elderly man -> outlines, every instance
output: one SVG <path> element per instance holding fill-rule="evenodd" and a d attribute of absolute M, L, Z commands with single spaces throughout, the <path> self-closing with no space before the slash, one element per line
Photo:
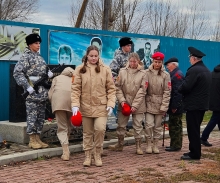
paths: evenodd
<path fill-rule="evenodd" d="M 182 119 L 181 121 L 183 111 L 182 100 L 182 95 L 178 91 L 179 86 L 182 84 L 184 77 L 182 72 L 179 68 L 178 65 L 179 67 L 178 59 L 174 57 L 166 61 L 164 64 L 168 70 L 170 74 L 172 86 L 170 103 L 169 104 L 169 108 L 167 112 L 169 115 L 169 128 L 170 142 L 170 146 L 165 149 L 165 150 L 170 152 L 175 151 L 179 151 L 182 147 Z"/>
<path fill-rule="evenodd" d="M 178 91 L 183 94 L 184 98 L 184 109 L 186 112 L 186 116 L 187 130 L 189 142 L 189 148 L 190 152 L 184 153 L 181 159 L 184 160 L 200 160 L 201 156 L 201 152 L 200 131 L 200 126 L 202 122 L 204 115 L 205 111 L 209 109 L 209 94 L 211 83 L 211 73 L 208 69 L 203 63 L 202 58 L 205 54 L 199 50 L 193 47 L 188 47 L 190 54 L 189 56 L 191 65 L 188 69 L 184 80 Z"/>

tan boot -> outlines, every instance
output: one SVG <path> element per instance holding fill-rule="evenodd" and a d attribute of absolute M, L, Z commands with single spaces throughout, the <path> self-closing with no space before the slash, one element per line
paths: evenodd
<path fill-rule="evenodd" d="M 87 150 L 86 152 L 85 150 L 85 160 L 83 164 L 83 166 L 90 166 L 91 164 L 91 150 Z"/>
<path fill-rule="evenodd" d="M 29 147 L 34 149 L 38 149 L 42 148 L 41 144 L 38 143 L 36 139 L 36 135 L 35 134 L 31 134 L 32 135 L 29 135 L 30 140 L 29 143 L 28 147 L 29 145 Z"/>
<path fill-rule="evenodd" d="M 95 165 L 99 167 L 102 166 L 101 153 L 101 148 L 96 147 L 95 156 L 94 154 Z"/>
<path fill-rule="evenodd" d="M 62 157 L 61 155 L 61 159 L 65 161 L 69 161 L 70 157 L 70 153 L 69 149 L 68 144 L 62 144 L 63 152 Z"/>
<path fill-rule="evenodd" d="M 151 154 L 152 152 L 152 143 L 151 139 L 147 139 L 146 142 L 146 146 L 147 144 L 146 149 L 146 153 Z"/>
<path fill-rule="evenodd" d="M 36 134 L 36 141 L 40 144 L 42 148 L 47 148 L 49 145 L 41 141 L 40 136 L 40 134 Z"/>
<path fill-rule="evenodd" d="M 141 148 L 141 139 L 139 138 L 134 140 L 136 141 L 136 153 L 139 155 L 143 155 L 143 152 Z"/>
<path fill-rule="evenodd" d="M 158 143 L 158 139 L 154 139 L 153 144 L 153 148 L 152 149 L 155 154 L 159 154 Z"/>
<path fill-rule="evenodd" d="M 109 145 L 108 148 L 115 151 L 123 151 L 124 140 L 124 136 L 123 135 L 119 135 L 118 138 L 118 143 L 114 145 Z"/>

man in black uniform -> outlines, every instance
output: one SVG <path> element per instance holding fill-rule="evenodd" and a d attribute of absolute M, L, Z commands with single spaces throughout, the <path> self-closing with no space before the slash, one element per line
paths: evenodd
<path fill-rule="evenodd" d="M 192 66 L 188 68 L 185 78 L 182 84 L 179 88 L 179 92 L 183 94 L 183 99 L 184 109 L 186 112 L 186 116 L 187 130 L 189 142 L 189 148 L 190 152 L 184 153 L 181 159 L 184 160 L 194 160 L 192 159 L 198 160 L 201 158 L 201 154 L 200 131 L 200 126 L 202 122 L 204 115 L 205 111 L 209 109 L 208 103 L 209 105 L 209 94 L 211 83 L 211 73 L 208 69 L 203 62 L 202 57 L 206 55 L 199 50 L 193 47 L 187 47 L 190 53 L 189 58 L 190 58 L 190 62 Z"/>

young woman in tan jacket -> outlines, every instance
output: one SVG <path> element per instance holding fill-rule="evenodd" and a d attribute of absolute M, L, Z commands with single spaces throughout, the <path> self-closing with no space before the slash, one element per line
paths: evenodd
<path fill-rule="evenodd" d="M 146 71 L 146 73 L 148 84 L 146 98 L 146 108 L 147 106 L 146 112 L 147 110 L 145 117 L 146 122 L 145 123 L 145 136 L 147 144 L 146 152 L 149 153 L 159 153 L 158 145 L 158 141 L 161 135 L 162 130 L 162 126 L 161 124 L 163 115 L 167 112 L 169 104 L 170 99 L 171 87 L 171 81 L 169 73 L 165 71 L 165 69 L 163 65 L 164 55 L 163 53 L 157 52 L 152 55 L 153 61 L 152 63 Z M 153 140 L 153 148 L 152 145 L 152 138 Z"/>
<path fill-rule="evenodd" d="M 78 110 L 82 113 L 83 129 L 83 148 L 85 152 L 85 160 L 83 164 L 85 166 L 91 166 L 91 155 L 93 147 L 95 147 L 95 153 L 94 157 L 96 166 L 102 166 L 101 153 L 101 148 L 103 144 L 106 127 L 107 120 L 107 116 L 111 114 L 113 109 L 115 105 L 115 86 L 112 77 L 111 71 L 109 67 L 105 65 L 100 61 L 99 56 L 99 49 L 95 46 L 88 46 L 86 53 L 86 57 L 83 63 L 75 69 L 75 77 L 72 85 L 71 102 L 73 115 L 77 114 Z"/>
<path fill-rule="evenodd" d="M 137 53 L 131 53 L 128 58 L 128 62 L 126 67 L 121 69 L 115 83 L 116 87 L 116 96 L 118 100 L 119 104 L 118 113 L 118 128 L 117 126 L 118 143 L 114 145 L 109 146 L 110 149 L 118 151 L 122 151 L 123 149 L 124 138 L 126 130 L 126 126 L 128 122 L 130 115 L 128 116 L 123 115 L 122 109 L 126 102 L 131 108 L 131 112 L 133 121 L 134 134 L 136 145 L 136 153 L 141 155 L 143 152 L 141 148 L 141 139 L 142 141 L 141 133 L 143 129 L 142 122 L 144 118 L 144 114 L 146 111 L 145 97 L 146 93 L 146 84 L 145 86 L 146 78 L 146 72 L 147 71 L 143 70 L 143 66 L 138 63 L 141 63 L 139 57 Z"/>

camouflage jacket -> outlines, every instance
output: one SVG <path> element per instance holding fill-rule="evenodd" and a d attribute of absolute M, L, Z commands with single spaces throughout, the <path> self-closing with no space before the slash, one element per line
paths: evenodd
<path fill-rule="evenodd" d="M 37 51 L 36 53 L 31 51 L 30 49 L 26 48 L 23 54 L 20 59 L 15 66 L 13 74 L 13 76 L 16 81 L 18 85 L 23 87 L 24 91 L 26 91 L 28 87 L 32 86 L 31 85 L 28 80 L 28 77 L 31 76 L 44 76 L 42 75 L 46 74 L 46 67 L 47 67 L 46 63 L 39 53 Z M 46 90 L 43 86 L 39 86 L 38 91 L 40 93 L 33 93 L 27 97 L 27 100 L 32 101 L 45 101 L 48 97 L 48 90 Z"/>
<path fill-rule="evenodd" d="M 128 57 L 130 53 L 125 53 L 121 50 L 116 50 L 115 55 L 114 53 L 114 57 L 111 63 L 110 62 L 110 66 L 112 73 L 113 77 L 116 78 L 118 76 L 120 68 L 124 68 L 125 67 L 128 60 Z"/>

